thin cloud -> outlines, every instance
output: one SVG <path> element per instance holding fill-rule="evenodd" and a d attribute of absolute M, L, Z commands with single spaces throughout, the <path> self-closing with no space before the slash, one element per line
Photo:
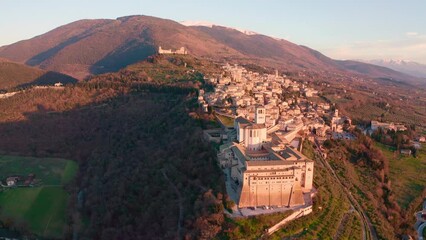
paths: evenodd
<path fill-rule="evenodd" d="M 323 49 L 322 50 L 325 54 L 337 59 L 379 59 L 383 58 L 390 59 L 406 59 L 422 63 L 426 63 L 426 35 L 419 34 L 415 35 L 407 36 L 401 39 L 393 40 L 386 40 L 366 41 L 349 43 L 336 46 L 331 48 Z"/>
<path fill-rule="evenodd" d="M 417 32 L 406 32 L 406 36 L 416 36 L 420 34 Z"/>

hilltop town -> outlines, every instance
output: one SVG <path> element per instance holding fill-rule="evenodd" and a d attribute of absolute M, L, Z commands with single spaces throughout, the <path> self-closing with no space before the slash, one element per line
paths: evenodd
<path fill-rule="evenodd" d="M 328 103 L 312 101 L 312 97 L 317 95 L 318 91 L 304 83 L 293 81 L 284 75 L 280 76 L 276 70 L 275 75 L 267 74 L 260 74 L 255 72 L 247 71 L 244 67 L 226 65 L 224 68 L 228 75 L 215 79 L 208 79 L 215 85 L 215 89 L 213 93 L 200 93 L 199 102 L 203 105 L 205 110 L 207 106 L 214 107 L 216 112 L 221 115 L 234 117 L 241 116 L 251 121 L 254 120 L 256 106 L 260 105 L 265 108 L 265 127 L 277 130 L 283 130 L 297 132 L 303 129 L 315 130 L 318 136 L 325 136 L 326 131 L 331 128 L 336 132 L 342 132 L 346 123 L 350 124 L 350 119 L 346 117 L 339 117 L 338 111 L 334 112 L 334 107 Z M 334 117 L 331 126 L 326 125 L 323 116 L 327 114 Z"/>
<path fill-rule="evenodd" d="M 281 133 L 284 137 L 286 143 L 291 143 L 294 138 L 312 133 L 323 140 L 328 135 L 334 134 L 335 137 L 342 137 L 346 138 L 351 137 L 343 132 L 351 127 L 351 119 L 346 116 L 340 116 L 337 108 L 333 105 L 322 100 L 318 96 L 318 90 L 308 85 L 308 82 L 299 82 L 292 80 L 284 75 L 279 75 L 277 70 L 274 74 L 260 74 L 256 72 L 248 71 L 243 67 L 239 66 L 231 66 L 229 64 L 223 67 L 225 73 L 221 77 L 207 79 L 215 86 L 214 92 L 206 92 L 200 89 L 200 94 L 198 98 L 199 103 L 206 112 L 213 109 L 224 127 L 230 139 L 236 139 L 238 136 L 236 123 L 244 119 L 250 122 L 256 122 L 257 113 L 256 109 L 263 109 L 263 113 L 264 117 L 261 121 L 267 130 L 268 135 L 275 133 Z"/>
<path fill-rule="evenodd" d="M 205 78 L 206 82 L 214 86 L 213 91 L 199 90 L 198 100 L 201 110 L 206 113 L 213 113 L 220 124 L 222 129 L 210 129 L 204 131 L 205 139 L 221 144 L 218 148 L 218 162 L 225 176 L 227 193 L 235 204 L 230 215 L 234 217 L 276 213 L 292 210 L 292 214 L 266 230 L 267 235 L 272 233 L 284 224 L 313 212 L 312 203 L 317 191 L 313 183 L 316 161 L 302 154 L 305 140 L 315 147 L 315 152 L 329 170 L 329 174 L 336 175 L 335 171 L 328 162 L 336 163 L 335 147 L 339 140 L 350 142 L 355 146 L 362 145 L 366 135 L 380 143 L 397 147 L 394 151 L 399 153 L 402 159 L 412 156 L 415 158 L 426 137 L 413 133 L 412 126 L 381 120 L 383 118 L 373 118 L 366 124 L 354 124 L 349 116 L 343 115 L 339 112 L 348 113 L 347 109 L 341 109 L 322 92 L 331 86 L 324 82 L 316 83 L 280 73 L 276 69 L 274 74 L 261 73 L 247 69 L 243 66 L 227 64 L 222 67 L 222 74 Z M 361 215 L 372 214 L 360 207 L 360 200 L 354 198 L 337 176 L 336 180 L 344 188 L 356 211 Z M 370 219 L 361 220 L 365 230 L 374 237 L 376 233 L 370 226 Z M 385 110 L 391 108 L 389 103 L 382 105 Z M 330 153 L 332 157 L 326 161 Z M 344 94 L 350 93 L 343 90 Z"/>
<path fill-rule="evenodd" d="M 314 166 L 314 161 L 301 153 L 304 141 L 310 140 L 315 143 L 321 143 L 329 137 L 352 139 L 352 135 L 346 132 L 351 126 L 351 120 L 345 116 L 339 116 L 338 109 L 328 103 L 312 100 L 317 98 L 318 91 L 306 83 L 293 81 L 285 75 L 280 75 L 277 70 L 274 74 L 262 74 L 250 71 L 241 66 L 228 64 L 223 67 L 224 72 L 221 76 L 205 79 L 215 86 L 212 92 L 201 90 L 198 99 L 200 105 L 205 112 L 214 111 L 223 129 L 216 131 L 209 130 L 205 132 L 206 137 L 211 140 L 224 143 L 219 147 L 218 160 L 226 177 L 226 185 L 228 194 L 236 204 L 234 215 L 247 216 L 276 212 L 292 210 L 296 212 L 282 221 L 285 222 L 312 213 L 312 199 L 316 191 L 313 186 Z"/>

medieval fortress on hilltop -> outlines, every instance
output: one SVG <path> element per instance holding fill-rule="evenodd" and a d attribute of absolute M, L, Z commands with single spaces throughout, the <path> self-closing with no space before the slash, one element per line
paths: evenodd
<path fill-rule="evenodd" d="M 174 54 L 187 55 L 188 53 L 187 49 L 185 47 L 181 47 L 181 48 L 175 51 L 174 51 L 170 49 L 164 49 L 160 46 L 159 45 L 158 53 L 161 54 Z"/>

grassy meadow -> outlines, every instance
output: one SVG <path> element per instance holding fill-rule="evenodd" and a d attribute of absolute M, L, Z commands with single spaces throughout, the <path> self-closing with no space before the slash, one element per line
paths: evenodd
<path fill-rule="evenodd" d="M 25 227 L 30 231 L 40 236 L 50 238 L 61 238 L 66 224 L 65 213 L 69 195 L 63 188 L 63 185 L 69 183 L 75 175 L 78 168 L 76 163 L 72 161 L 60 159 L 36 158 L 28 157 L 0 156 L 0 176 L 2 180 L 9 175 L 27 175 L 31 173 L 35 174 L 37 179 L 41 180 L 42 185 L 38 187 L 20 188 L 4 189 L 0 193 L 0 219 L 11 219 L 14 223 Z"/>
<path fill-rule="evenodd" d="M 426 172 L 426 144 L 422 144 L 422 148 L 418 150 L 416 158 L 412 156 L 405 156 L 398 153 L 395 148 L 378 143 L 375 145 L 380 148 L 385 156 L 390 160 L 390 176 L 392 188 L 397 198 L 398 203 L 402 208 L 406 209 L 412 200 L 419 196 L 426 185 L 426 176 L 422 173 Z"/>

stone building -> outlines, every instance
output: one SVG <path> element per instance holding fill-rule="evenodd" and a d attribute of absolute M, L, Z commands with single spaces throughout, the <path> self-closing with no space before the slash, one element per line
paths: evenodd
<path fill-rule="evenodd" d="M 331 126 L 330 126 L 332 131 L 335 132 L 339 133 L 343 132 L 344 128 L 345 125 L 350 126 L 351 126 L 351 120 L 349 117 L 343 116 L 339 116 L 339 113 L 337 109 L 334 111 L 334 115 L 333 113 L 331 121 Z"/>
<path fill-rule="evenodd" d="M 246 119 L 240 117 L 235 120 L 235 127 L 237 131 L 237 142 L 227 146 L 228 156 L 230 156 L 231 178 L 239 197 L 236 204 L 241 208 L 250 207 L 269 206 L 288 207 L 305 204 L 303 193 L 307 193 L 311 191 L 312 187 L 314 167 L 314 162 L 295 149 L 291 148 L 285 139 L 281 140 L 278 134 L 267 135 L 267 129 L 263 122 L 263 107 L 257 107 L 256 110 L 255 122 L 253 123 Z M 272 142 L 272 135 L 275 139 Z"/>
<path fill-rule="evenodd" d="M 181 48 L 175 51 L 174 51 L 170 49 L 162 49 L 162 48 L 160 45 L 159 48 L 158 53 L 161 54 L 179 54 L 184 55 L 188 54 L 187 49 L 186 51 L 185 47 L 181 47 Z"/>

